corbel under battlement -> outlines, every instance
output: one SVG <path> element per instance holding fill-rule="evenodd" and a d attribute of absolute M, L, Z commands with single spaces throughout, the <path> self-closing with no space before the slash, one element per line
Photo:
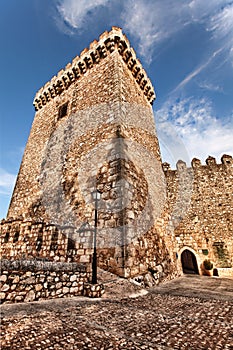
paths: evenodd
<path fill-rule="evenodd" d="M 117 27 L 112 27 L 112 31 L 108 32 L 107 31 L 100 35 L 99 41 L 95 40 L 90 44 L 89 49 L 86 48 L 81 52 L 80 56 L 75 57 L 72 62 L 67 64 L 66 67 L 58 72 L 57 76 L 55 76 L 38 91 L 33 102 L 36 111 L 40 110 L 46 104 L 64 91 L 68 89 L 70 85 L 76 81 L 90 69 L 113 52 L 116 51 L 121 55 L 125 63 L 146 97 L 151 106 L 156 97 L 153 86 L 152 86 L 151 82 L 143 68 L 140 62 L 137 58 L 135 52 L 131 47 L 127 37 L 123 34 L 121 29 Z"/>

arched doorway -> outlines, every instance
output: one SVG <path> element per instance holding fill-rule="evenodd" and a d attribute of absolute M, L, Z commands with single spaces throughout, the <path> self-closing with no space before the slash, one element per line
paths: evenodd
<path fill-rule="evenodd" d="M 182 252 L 181 256 L 181 260 L 183 272 L 186 274 L 199 274 L 198 269 L 196 258 L 195 256 L 190 250 L 186 249 Z"/>

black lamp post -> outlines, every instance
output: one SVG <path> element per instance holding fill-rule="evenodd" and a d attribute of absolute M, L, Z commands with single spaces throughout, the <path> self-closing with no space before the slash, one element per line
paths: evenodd
<path fill-rule="evenodd" d="M 97 237 L 97 233 L 98 215 L 98 200 L 100 200 L 101 194 L 102 193 L 97 190 L 92 193 L 93 198 L 95 202 L 95 217 L 94 236 L 94 240 L 93 238 L 94 248 L 92 264 L 92 284 L 97 284 L 97 249 L 96 245 Z"/>

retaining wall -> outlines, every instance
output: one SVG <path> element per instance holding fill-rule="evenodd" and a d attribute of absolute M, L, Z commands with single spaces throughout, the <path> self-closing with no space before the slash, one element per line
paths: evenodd
<path fill-rule="evenodd" d="M 85 294 L 84 293 L 84 284 L 87 284 L 90 280 L 91 274 L 89 265 L 83 265 L 75 263 L 59 263 L 43 261 L 16 260 L 14 261 L 4 260 L 1 262 L 0 293 L 1 303 L 24 302 L 28 302 L 51 298 L 71 297 Z"/>

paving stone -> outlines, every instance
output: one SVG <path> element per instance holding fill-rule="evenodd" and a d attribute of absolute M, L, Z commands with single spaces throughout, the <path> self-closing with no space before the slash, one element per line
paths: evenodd
<path fill-rule="evenodd" d="M 114 350 L 141 349 L 172 350 L 176 349 L 183 350 L 210 350 L 214 349 L 231 350 L 233 346 L 232 322 L 233 316 L 233 301 L 226 292 L 231 288 L 233 280 L 222 280 L 221 289 L 217 283 L 216 288 L 222 295 L 222 300 L 218 299 L 216 293 L 207 297 L 209 285 L 208 279 L 200 279 L 203 285 L 196 297 L 183 295 L 185 283 L 187 288 L 195 290 L 195 286 L 190 282 L 196 279 L 184 278 L 182 286 L 180 280 L 176 281 L 177 290 L 181 295 L 169 295 L 169 284 L 164 284 L 164 288 L 156 291 L 156 287 L 150 288 L 145 295 L 140 294 L 138 286 L 131 284 L 131 289 L 128 281 L 117 278 L 110 280 L 115 277 L 111 274 L 101 273 L 100 280 L 105 285 L 107 297 L 98 300 L 79 297 L 43 301 L 2 306 L 2 350 L 51 349 L 92 349 L 103 350 L 110 349 Z M 112 282 L 121 294 L 114 294 Z M 170 292 L 175 289 L 174 281 Z M 211 279 L 212 289 L 215 281 Z"/>

